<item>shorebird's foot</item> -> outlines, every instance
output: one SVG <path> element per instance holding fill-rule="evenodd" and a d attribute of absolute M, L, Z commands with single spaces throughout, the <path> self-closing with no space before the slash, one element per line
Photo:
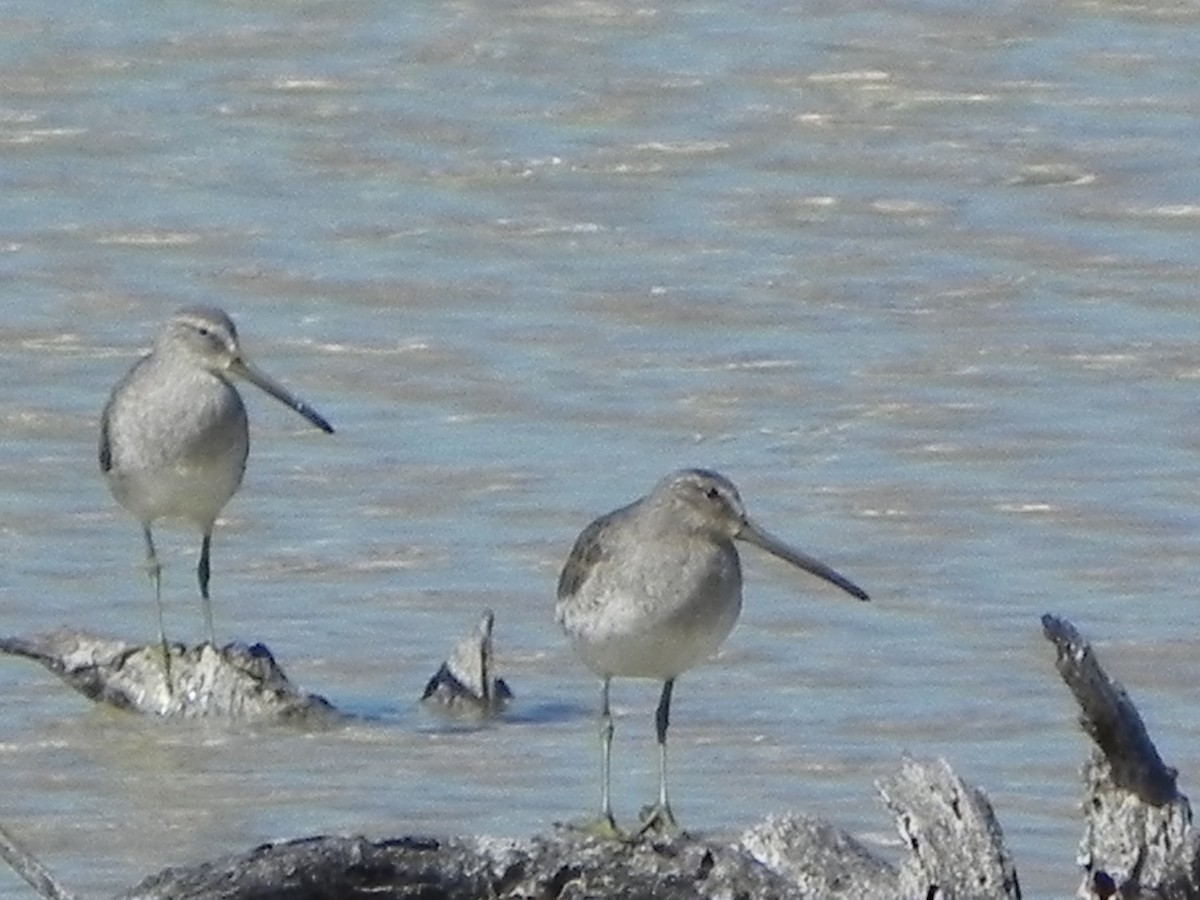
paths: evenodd
<path fill-rule="evenodd" d="M 567 827 L 574 831 L 580 832 L 595 837 L 607 840 L 629 841 L 631 836 L 616 824 L 613 817 L 610 813 L 601 816 L 594 820 L 586 822 L 569 824 Z"/>
<path fill-rule="evenodd" d="M 174 690 L 171 661 L 171 650 L 164 637 L 160 645 L 164 684 L 167 697 L 173 699 L 174 695 Z"/>
<path fill-rule="evenodd" d="M 636 833 L 638 838 L 651 834 L 663 836 L 674 836 L 680 834 L 681 830 L 669 805 L 659 804 L 642 809 L 639 828 Z"/>

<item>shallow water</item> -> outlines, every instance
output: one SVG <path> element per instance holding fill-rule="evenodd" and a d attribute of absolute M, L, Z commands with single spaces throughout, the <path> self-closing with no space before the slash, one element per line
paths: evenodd
<path fill-rule="evenodd" d="M 7 301 L 0 339 L 5 633 L 31 634 L 65 623 L 148 641 L 156 626 L 136 525 L 111 499 L 95 467 L 96 420 L 108 390 L 177 305 L 208 301 L 231 310 L 255 359 L 336 423 L 331 439 L 260 395 L 247 394 L 254 436 L 250 473 L 216 533 L 213 588 L 218 635 L 268 643 L 294 679 L 364 718 L 326 733 L 148 721 L 96 710 L 24 661 L 0 661 L 0 749 L 9 775 L 0 819 L 79 891 L 112 892 L 162 868 L 311 832 L 530 834 L 591 811 L 595 793 L 594 682 L 559 636 L 551 616 L 556 573 L 580 528 L 683 464 L 716 467 L 736 481 L 754 518 L 859 581 L 874 597 L 866 606 L 748 551 L 744 617 L 718 659 L 680 679 L 672 729 L 675 806 L 688 827 L 728 833 L 788 808 L 824 816 L 893 852 L 897 837 L 872 784 L 906 753 L 944 757 L 993 798 L 1028 896 L 1070 896 L 1079 834 L 1077 768 L 1088 749 L 1037 622 L 1047 610 L 1073 619 L 1132 693 L 1186 792 L 1199 768 L 1193 561 L 1197 527 L 1200 178 L 1195 54 L 1200 12 L 1185 3 L 793 3 L 461 2 L 440 4 L 181 2 L 160 5 L 11 2 L 0 9 L 0 281 Z M 448 724 L 415 704 L 424 681 L 486 605 L 496 610 L 499 665 L 519 697 L 509 721 L 476 729 Z M 616 807 L 626 819 L 654 793 L 653 684 L 617 682 Z M 162 528 L 171 636 L 195 642 L 204 633 L 193 580 L 195 534 Z M 0 872 L 0 899 L 28 895 L 16 877 Z"/>

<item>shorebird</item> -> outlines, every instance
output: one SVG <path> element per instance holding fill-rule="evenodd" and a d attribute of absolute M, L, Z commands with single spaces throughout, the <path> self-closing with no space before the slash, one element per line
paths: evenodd
<path fill-rule="evenodd" d="M 139 520 L 143 528 L 147 566 L 154 589 L 164 661 L 169 661 L 161 591 L 161 572 L 150 528 L 160 518 L 190 520 L 203 534 L 197 572 L 209 640 L 216 646 L 209 592 L 211 539 L 216 518 L 242 482 L 249 449 L 248 420 L 243 402 L 231 379 L 236 377 L 251 382 L 328 434 L 334 430 L 324 418 L 246 360 L 240 348 L 235 324 L 223 310 L 209 307 L 187 307 L 176 312 L 159 332 L 151 352 L 136 363 L 114 388 L 102 413 L 98 463 L 116 500 Z"/>
<path fill-rule="evenodd" d="M 679 829 L 667 796 L 667 733 L 672 692 L 677 677 L 713 654 L 734 627 L 742 605 L 742 574 L 735 540 L 742 540 L 829 582 L 863 601 L 869 597 L 861 588 L 825 564 L 785 544 L 748 518 L 736 487 L 724 476 L 704 469 L 684 469 L 663 478 L 649 494 L 592 522 L 579 536 L 562 571 L 558 584 L 556 617 L 583 662 L 600 677 L 601 799 L 599 819 L 585 828 L 606 836 L 625 836 L 614 820 L 610 800 L 611 751 L 614 729 L 609 703 L 610 681 L 615 677 L 649 678 L 663 682 L 655 719 L 659 761 L 658 801 L 644 813 L 636 835 Z"/>

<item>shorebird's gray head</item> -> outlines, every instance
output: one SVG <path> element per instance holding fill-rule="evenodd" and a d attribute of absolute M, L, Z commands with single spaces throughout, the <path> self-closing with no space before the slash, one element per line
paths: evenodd
<path fill-rule="evenodd" d="M 249 362 L 242 354 L 235 325 L 232 320 L 224 311 L 214 307 L 197 306 L 182 308 L 173 315 L 160 334 L 155 346 L 155 352 L 188 359 L 191 363 L 227 380 L 238 378 L 246 380 L 301 415 L 318 428 L 327 433 L 333 433 L 333 427 L 312 408 L 294 396 L 281 385 Z"/>
<path fill-rule="evenodd" d="M 216 374 L 226 373 L 240 356 L 237 332 L 234 323 L 222 310 L 210 307 L 188 307 L 179 310 L 170 318 L 160 333 L 156 342 L 156 350 L 177 356 L 186 356 L 191 362 Z"/>
<path fill-rule="evenodd" d="M 868 596 L 861 588 L 825 564 L 782 541 L 758 525 L 747 516 L 739 494 L 733 483 L 719 473 L 702 469 L 689 469 L 676 472 L 659 483 L 652 495 L 669 497 L 674 507 L 673 512 L 680 524 L 694 531 L 706 533 L 719 539 L 743 541 L 754 545 L 774 556 L 837 586 L 858 599 L 867 600 Z"/>
<path fill-rule="evenodd" d="M 728 540 L 738 537 L 746 525 L 746 515 L 737 488 L 727 478 L 711 470 L 697 469 L 686 469 L 674 472 L 659 483 L 652 495 L 664 498 L 671 504 L 672 514 L 680 525 L 690 530 L 702 532 Z"/>

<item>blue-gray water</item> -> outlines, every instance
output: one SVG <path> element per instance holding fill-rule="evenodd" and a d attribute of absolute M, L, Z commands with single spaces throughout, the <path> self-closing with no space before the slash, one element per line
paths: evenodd
<path fill-rule="evenodd" d="M 720 658 L 680 679 L 673 722 L 674 804 L 688 827 L 727 833 L 789 808 L 820 815 L 894 850 L 894 829 L 872 787 L 905 753 L 944 757 L 993 798 L 1028 895 L 1067 897 L 1074 890 L 1079 764 L 1088 750 L 1037 624 L 1046 610 L 1073 618 L 1132 692 L 1186 792 L 1200 776 L 1196 570 L 1200 483 L 1200 93 L 1200 9 L 1187 2 L 639 2 L 635 0 L 87 3 L 13 1 L 0 6 L 0 420 L 3 424 L 0 633 L 31 634 L 65 623 L 150 641 L 156 625 L 137 526 L 110 498 L 95 465 L 96 420 L 108 390 L 175 306 L 202 300 L 232 311 L 255 358 L 339 426 L 330 439 L 262 395 L 247 394 L 254 432 L 250 473 L 216 534 L 213 591 L 218 635 L 268 642 L 294 679 L 369 720 L 325 734 L 151 721 L 98 711 L 29 663 L 0 659 L 1 818 L 72 887 L 111 892 L 156 869 L 314 832 L 534 834 L 595 804 L 594 682 L 558 635 L 551 612 L 557 571 L 579 529 L 682 464 L 716 467 L 738 482 L 752 516 L 870 589 L 869 606 L 746 551 L 747 606 Z M 480 730 L 450 728 L 414 703 L 426 677 L 486 605 L 496 609 L 499 664 L 519 696 L 511 722 Z M 654 793 L 653 684 L 619 682 L 615 805 L 626 820 Z M 202 638 L 191 531 L 160 529 L 172 637 Z M 28 896 L 14 876 L 0 871 L 0 899 Z"/>

